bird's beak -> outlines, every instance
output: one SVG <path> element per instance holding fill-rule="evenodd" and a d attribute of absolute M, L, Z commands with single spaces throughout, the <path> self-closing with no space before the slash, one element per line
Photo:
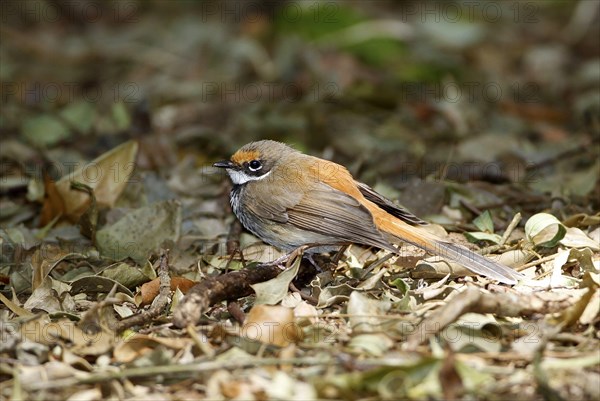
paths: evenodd
<path fill-rule="evenodd" d="M 228 160 L 222 160 L 224 161 L 219 161 L 213 164 L 213 167 L 222 168 L 233 168 L 235 164 Z"/>

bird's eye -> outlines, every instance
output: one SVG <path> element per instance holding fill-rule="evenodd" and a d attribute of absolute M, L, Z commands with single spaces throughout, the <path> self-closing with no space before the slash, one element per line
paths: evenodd
<path fill-rule="evenodd" d="M 252 171 L 256 171 L 261 169 L 262 167 L 262 165 L 260 161 L 258 160 L 253 160 L 249 162 L 249 169 Z"/>

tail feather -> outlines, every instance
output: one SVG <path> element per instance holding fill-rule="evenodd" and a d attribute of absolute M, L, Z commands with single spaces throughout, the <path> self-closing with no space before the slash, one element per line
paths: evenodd
<path fill-rule="evenodd" d="M 435 245 L 437 249 L 433 253 L 458 263 L 470 270 L 476 273 L 496 280 L 503 283 L 510 284 L 516 284 L 518 280 L 524 276 L 512 269 L 458 245 L 446 242 L 436 241 Z"/>
<path fill-rule="evenodd" d="M 400 240 L 408 242 L 429 252 L 446 258 L 456 262 L 474 272 L 507 284 L 516 284 L 519 279 L 524 278 L 521 274 L 509 268 L 475 253 L 463 247 L 445 241 L 426 230 L 423 226 L 413 226 L 385 211 L 381 206 L 367 199 L 356 189 L 356 199 L 362 199 L 361 203 L 370 211 L 379 230 Z"/>
<path fill-rule="evenodd" d="M 412 227 L 401 221 L 393 221 L 380 219 L 378 223 L 387 233 L 391 234 L 399 239 L 410 243 L 425 250 L 430 253 L 434 254 L 458 263 L 475 273 L 491 278 L 503 283 L 510 284 L 516 284 L 518 280 L 524 277 L 521 273 L 517 272 L 510 268 L 485 257 L 475 253 L 459 245 L 447 242 L 426 231 L 421 227 Z"/>

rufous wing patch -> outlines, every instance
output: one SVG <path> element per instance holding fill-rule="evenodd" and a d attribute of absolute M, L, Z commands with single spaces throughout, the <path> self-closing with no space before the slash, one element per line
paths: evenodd
<path fill-rule="evenodd" d="M 346 168 L 336 163 L 329 161 L 315 158 L 315 162 L 310 165 L 309 172 L 309 178 L 328 185 L 335 189 L 336 189 L 354 197 L 362 203 L 362 199 L 364 198 L 356 186 L 353 178 Z"/>
<path fill-rule="evenodd" d="M 333 162 L 320 159 L 310 167 L 310 173 L 318 178 L 322 182 L 332 187 L 353 197 L 361 203 L 371 214 L 378 229 L 414 243 L 427 249 L 431 249 L 434 244 L 434 237 L 428 233 L 419 229 L 409 225 L 378 207 L 376 204 L 366 199 L 357 186 L 355 180 L 346 168 Z"/>
<path fill-rule="evenodd" d="M 246 162 L 259 159 L 260 158 L 260 154 L 259 152 L 255 150 L 247 151 L 243 150 L 245 151 L 239 151 L 234 154 L 231 158 L 231 161 L 240 165 Z"/>

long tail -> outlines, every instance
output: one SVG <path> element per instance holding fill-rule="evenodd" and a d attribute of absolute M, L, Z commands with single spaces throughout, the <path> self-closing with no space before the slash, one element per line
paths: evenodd
<path fill-rule="evenodd" d="M 507 284 L 516 284 L 519 279 L 524 277 L 521 274 L 510 268 L 496 262 L 490 259 L 475 253 L 459 245 L 441 241 L 436 241 L 435 244 L 437 251 L 429 251 L 460 264 L 474 272 Z"/>
<path fill-rule="evenodd" d="M 491 278 L 507 284 L 516 284 L 518 280 L 523 277 L 520 273 L 457 245 L 449 243 L 424 230 L 421 226 L 412 226 L 404 221 L 420 224 L 420 220 L 404 209 L 398 207 L 364 184 L 356 182 L 345 168 L 332 162 L 314 158 L 317 177 L 324 183 L 339 191 L 352 196 L 371 212 L 377 228 L 399 239 L 413 244 L 429 252 L 457 262 L 474 272 Z M 319 175 L 319 171 L 332 171 L 336 174 Z M 371 245 L 381 246 L 381 242 L 376 242 Z"/>
<path fill-rule="evenodd" d="M 459 245 L 447 242 L 424 230 L 420 227 L 415 227 L 398 220 L 391 220 L 388 218 L 383 221 L 377 221 L 378 225 L 385 231 L 401 240 L 412 244 L 428 252 L 442 257 L 458 263 L 475 273 L 491 278 L 503 283 L 510 284 L 515 284 L 524 277 L 521 273 L 517 272 L 510 268 L 485 257 L 475 253 Z"/>

